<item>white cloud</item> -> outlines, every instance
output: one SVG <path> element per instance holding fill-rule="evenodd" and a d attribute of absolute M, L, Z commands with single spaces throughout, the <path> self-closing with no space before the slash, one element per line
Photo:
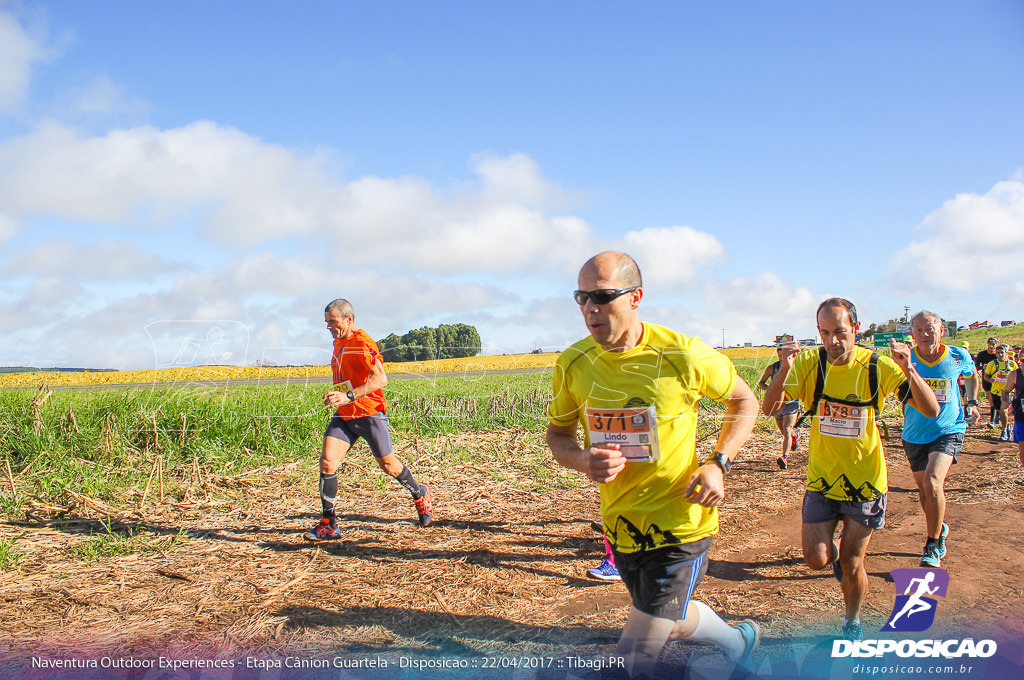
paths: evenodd
<path fill-rule="evenodd" d="M 708 291 L 708 301 L 718 309 L 755 322 L 790 323 L 812 320 L 817 306 L 823 298 L 804 287 L 795 287 L 775 273 L 766 272 L 754 276 L 733 278 L 723 282 L 716 282 Z"/>
<path fill-rule="evenodd" d="M 72 107 L 75 112 L 87 114 L 104 114 L 137 113 L 148 108 L 146 104 L 140 100 L 128 98 L 125 93 L 123 88 L 106 76 L 99 76 L 82 88 L 72 93 L 73 98 Z"/>
<path fill-rule="evenodd" d="M 993 286 L 1007 293 L 1014 279 L 1013 273 L 1024 256 L 1024 179 L 1019 177 L 995 184 L 985 195 L 970 193 L 959 194 L 928 215 L 917 229 L 925 234 L 923 239 L 911 243 L 893 255 L 889 263 L 898 290 L 924 294 L 929 289 L 968 291 Z"/>
<path fill-rule="evenodd" d="M 90 221 L 109 226 L 156 227 L 187 216 L 199 219 L 198 233 L 221 246 L 241 248 L 281 239 L 327 241 L 343 263 L 422 270 L 445 274 L 469 271 L 505 273 L 562 269 L 596 249 L 596 240 L 585 222 L 572 216 L 551 216 L 523 201 L 550 201 L 567 193 L 545 181 L 531 159 L 520 154 L 507 160 L 485 157 L 473 166 L 480 175 L 480 186 L 450 196 L 416 177 L 383 178 L 368 176 L 346 183 L 330 174 L 329 154 L 322 152 L 303 157 L 230 128 L 203 121 L 164 132 L 148 126 L 114 131 L 100 137 L 88 137 L 54 122 L 45 123 L 31 133 L 0 146 L 0 201 L 11 214 L 41 214 Z"/>
<path fill-rule="evenodd" d="M 0 245 L 17 235 L 20 231 L 20 224 L 10 216 L 0 213 Z"/>
<path fill-rule="evenodd" d="M 319 225 L 315 210 L 323 205 L 324 185 L 328 183 L 320 156 L 302 158 L 283 148 L 267 144 L 231 128 L 204 121 L 164 132 L 148 126 L 115 131 L 100 137 L 87 137 L 55 122 L 45 123 L 29 134 L 0 145 L 0 199 L 10 212 L 53 214 L 68 218 L 124 225 L 130 217 L 134 226 L 148 226 L 139 213 L 164 221 L 202 209 L 209 210 L 206 232 L 219 240 L 243 247 L 275 237 L 308 234 Z"/>
<path fill-rule="evenodd" d="M 683 294 L 674 293 L 668 289 L 649 286 L 641 308 L 641 319 L 667 326 L 687 335 L 700 337 L 713 346 L 722 344 L 724 331 L 726 344 L 731 346 L 748 342 L 758 345 L 771 343 L 777 335 L 786 332 L 801 338 L 814 336 L 814 312 L 823 296 L 802 287 L 793 285 L 775 273 L 765 272 L 752 276 L 736 277 L 725 280 L 710 277 L 699 286 Z"/>
<path fill-rule="evenodd" d="M 727 258 L 725 247 L 712 235 L 687 226 L 673 226 L 671 227 L 649 228 L 628 232 L 621 242 L 621 249 L 630 254 L 640 264 L 645 285 L 668 290 L 679 290 L 697 283 L 699 267 Z"/>
<path fill-rule="evenodd" d="M 522 153 L 513 153 L 505 157 L 488 154 L 479 154 L 471 157 L 471 167 L 475 174 L 483 181 L 483 196 L 503 202 L 509 201 L 532 206 L 564 209 L 584 201 L 586 196 L 581 192 L 567 190 L 551 182 L 543 176 L 537 163 L 532 157 Z"/>
<path fill-rule="evenodd" d="M 52 240 L 19 253 L 3 267 L 2 274 L 12 276 L 31 275 L 47 272 L 65 281 L 76 280 L 147 279 L 157 274 L 175 271 L 181 267 L 164 261 L 133 243 L 108 241 L 95 244 L 83 244 L 66 237 Z"/>
<path fill-rule="evenodd" d="M 0 113 L 12 113 L 18 110 L 26 99 L 31 77 L 32 68 L 37 63 L 47 60 L 49 56 L 47 48 L 28 34 L 14 15 L 8 12 L 0 11 Z"/>
<path fill-rule="evenodd" d="M 40 315 L 53 314 L 68 306 L 84 304 L 86 300 L 86 291 L 83 287 L 56 276 L 39 276 L 32 281 L 30 288 L 23 301 L 23 306 L 29 309 L 37 311 Z"/>

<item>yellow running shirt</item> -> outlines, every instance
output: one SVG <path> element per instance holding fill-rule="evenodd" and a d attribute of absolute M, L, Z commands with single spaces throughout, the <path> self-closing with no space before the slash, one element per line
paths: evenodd
<path fill-rule="evenodd" d="M 610 414 L 629 408 L 633 414 L 653 405 L 656 415 L 656 433 L 660 459 L 649 462 L 630 461 L 612 482 L 600 485 L 602 515 L 609 542 L 620 552 L 631 553 L 699 540 L 718 532 L 718 511 L 688 502 L 683 495 L 690 477 L 700 465 L 695 452 L 698 401 L 704 395 L 721 402 L 732 393 L 738 375 L 730 360 L 699 339 L 686 336 L 657 325 L 645 323 L 638 347 L 622 352 L 605 351 L 589 336 L 566 349 L 557 359 L 553 380 L 553 398 L 548 408 L 549 421 L 556 426 L 582 425 L 586 446 L 591 445 L 586 408 Z"/>
<path fill-rule="evenodd" d="M 829 398 L 857 401 L 870 401 L 869 372 L 870 350 L 857 346 L 849 363 L 842 365 L 827 364 L 825 383 L 817 413 L 811 414 L 812 425 L 808 451 L 807 489 L 838 501 L 863 502 L 873 500 L 887 492 L 887 472 L 874 410 L 871 406 L 850 406 L 830 402 Z M 810 349 L 799 353 L 786 382 L 786 399 L 800 399 L 805 410 L 812 405 L 819 360 L 819 349 Z M 891 358 L 879 355 L 877 366 L 879 390 L 883 396 L 894 395 L 907 378 Z"/>
<path fill-rule="evenodd" d="M 992 387 L 991 391 L 993 395 L 1001 395 L 1005 388 L 1009 374 L 1018 369 L 1015 360 L 1009 359 L 1001 364 L 998 360 L 991 361 L 985 368 L 985 374 L 987 379 L 992 383 Z"/>

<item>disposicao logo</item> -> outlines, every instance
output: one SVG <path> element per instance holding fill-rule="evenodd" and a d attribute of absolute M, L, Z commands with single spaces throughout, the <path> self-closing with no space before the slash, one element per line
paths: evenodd
<path fill-rule="evenodd" d="M 882 627 L 881 631 L 919 632 L 928 629 L 934 622 L 939 597 L 945 598 L 949 584 L 949 573 L 942 569 L 907 568 L 891 570 L 897 592 L 892 614 L 887 623 Z"/>
<path fill-rule="evenodd" d="M 880 631 L 893 632 L 918 632 L 926 630 L 934 623 L 938 599 L 946 597 L 950 580 L 947 571 L 940 569 L 916 569 L 909 568 L 891 570 L 897 593 L 890 618 Z M 997 644 L 991 640 L 976 641 L 968 638 L 963 640 L 862 640 L 858 641 L 838 640 L 833 641 L 832 657 L 880 657 L 893 652 L 900 657 L 988 658 L 997 652 Z"/>

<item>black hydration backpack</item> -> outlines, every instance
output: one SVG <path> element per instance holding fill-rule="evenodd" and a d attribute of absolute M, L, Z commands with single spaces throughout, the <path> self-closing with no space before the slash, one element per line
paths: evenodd
<path fill-rule="evenodd" d="M 868 370 L 870 399 L 866 401 L 837 398 L 823 394 L 827 365 L 827 353 L 824 347 L 818 349 L 818 363 L 816 379 L 813 395 L 813 400 L 810 406 L 799 418 L 795 427 L 800 427 L 807 417 L 815 413 L 823 396 L 827 397 L 829 401 L 844 405 L 865 407 L 870 405 L 874 410 L 876 423 L 878 422 L 879 406 L 879 391 L 877 365 L 879 356 L 876 352 L 872 352 L 869 363 Z M 900 398 L 905 400 L 902 388 Z"/>

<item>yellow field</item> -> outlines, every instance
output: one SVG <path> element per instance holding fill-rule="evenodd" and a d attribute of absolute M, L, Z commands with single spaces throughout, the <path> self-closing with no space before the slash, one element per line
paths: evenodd
<path fill-rule="evenodd" d="M 39 372 L 0 374 L 0 388 L 37 387 L 44 382 L 52 386 L 166 383 L 222 380 L 327 377 L 331 375 L 329 367 L 325 366 L 268 367 L 209 366 L 136 371 L 94 372 Z M 497 355 L 420 362 L 386 363 L 386 372 L 393 374 L 409 374 L 432 375 L 439 373 L 462 373 L 468 371 L 551 368 L 559 353 Z M 731 359 L 745 359 L 774 358 L 775 350 L 771 347 L 727 348 L 722 352 Z"/>
<path fill-rule="evenodd" d="M 774 347 L 736 347 L 734 348 L 728 348 L 720 350 L 723 354 L 731 359 L 755 359 L 770 358 L 774 361 L 776 357 L 776 351 Z"/>
<path fill-rule="evenodd" d="M 168 383 L 216 380 L 327 377 L 331 375 L 330 368 L 326 365 L 294 367 L 250 367 L 210 366 L 137 371 L 67 373 L 47 372 L 15 373 L 0 375 L 0 387 L 37 387 L 44 382 L 53 386 L 82 385 Z M 438 373 L 461 373 L 467 371 L 545 368 L 553 366 L 558 353 L 545 353 L 474 357 L 421 362 L 387 363 L 386 371 L 395 375 L 400 373 L 431 375 Z"/>

